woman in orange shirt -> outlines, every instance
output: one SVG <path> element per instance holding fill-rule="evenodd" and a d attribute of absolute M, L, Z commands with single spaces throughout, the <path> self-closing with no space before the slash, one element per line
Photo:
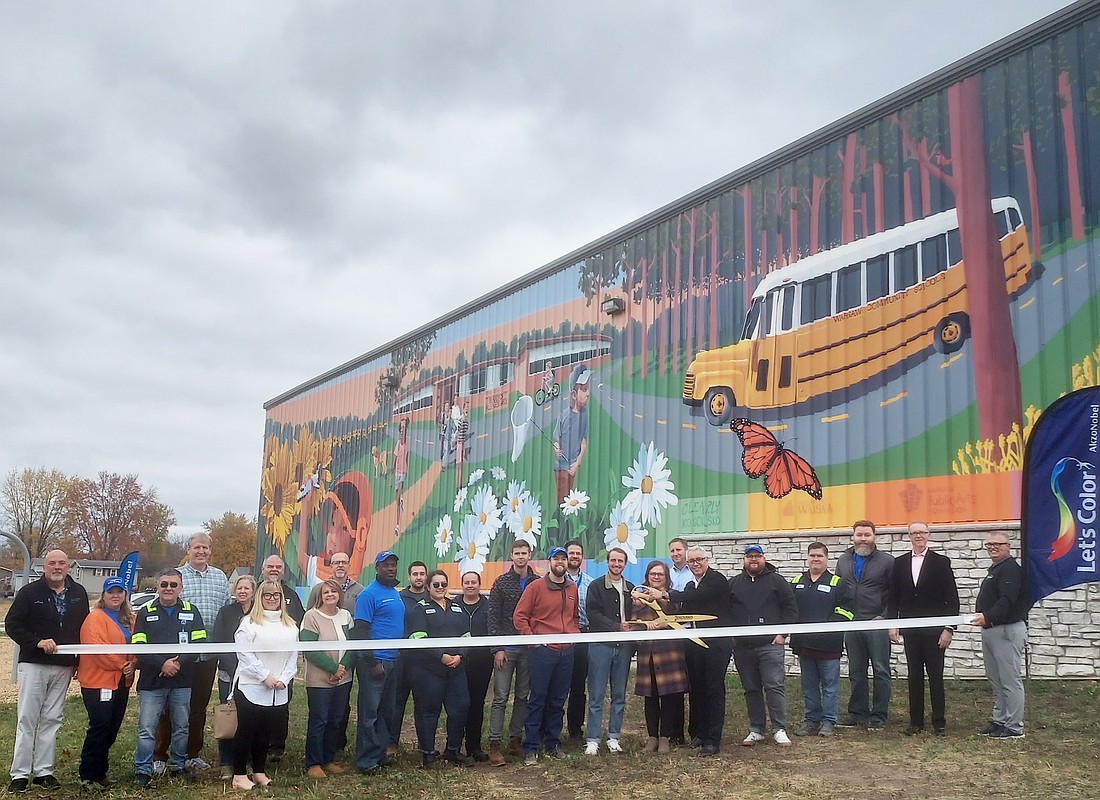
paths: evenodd
<path fill-rule="evenodd" d="M 113 784 L 107 776 L 110 748 L 114 743 L 125 714 L 135 667 L 132 658 L 122 654 L 86 654 L 79 657 L 77 677 L 81 685 L 82 698 L 89 717 L 89 724 L 80 758 L 79 775 L 82 784 L 88 787 L 106 787 Z M 102 595 L 81 626 L 80 644 L 121 645 L 129 644 L 134 620 L 123 579 L 116 577 L 105 579 Z"/>

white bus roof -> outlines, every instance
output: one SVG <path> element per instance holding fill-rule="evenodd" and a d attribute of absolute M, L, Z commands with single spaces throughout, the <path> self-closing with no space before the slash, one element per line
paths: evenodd
<path fill-rule="evenodd" d="M 828 273 L 834 272 L 843 267 L 862 262 L 868 258 L 891 252 L 922 241 L 934 235 L 944 233 L 957 227 L 957 211 L 953 208 L 948 210 L 805 257 L 764 277 L 753 292 L 754 299 L 783 284 L 799 282 Z M 994 214 L 1009 208 L 1019 208 L 1017 201 L 1011 197 L 992 198 L 991 205 Z"/>

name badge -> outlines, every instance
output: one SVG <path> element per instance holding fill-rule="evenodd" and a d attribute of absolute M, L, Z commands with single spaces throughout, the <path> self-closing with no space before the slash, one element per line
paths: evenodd
<path fill-rule="evenodd" d="M 108 702 L 112 700 L 113 694 L 113 689 L 100 689 L 100 702 Z"/>
<path fill-rule="evenodd" d="M 146 621 L 149 622 L 154 622 L 159 621 L 159 615 L 150 615 L 146 617 Z"/>
<path fill-rule="evenodd" d="M 819 584 L 816 589 L 821 592 L 828 593 L 831 591 L 832 587 L 828 585 L 823 584 Z"/>
<path fill-rule="evenodd" d="M 188 644 L 188 632 L 184 631 L 179 631 L 179 644 Z"/>
<path fill-rule="evenodd" d="M 180 621 L 194 621 L 194 613 L 184 613 L 180 612 L 179 617 Z"/>

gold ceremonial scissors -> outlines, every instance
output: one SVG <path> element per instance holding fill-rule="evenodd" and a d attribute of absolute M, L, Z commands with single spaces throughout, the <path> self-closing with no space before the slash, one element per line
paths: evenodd
<path fill-rule="evenodd" d="M 667 624 L 671 629 L 684 630 L 683 623 L 690 623 L 716 619 L 715 615 L 695 614 L 666 614 L 661 608 L 658 602 L 641 596 L 636 596 L 638 600 L 653 610 L 657 616 L 656 622 Z M 709 648 L 705 641 L 692 636 L 691 641 L 705 648 Z"/>

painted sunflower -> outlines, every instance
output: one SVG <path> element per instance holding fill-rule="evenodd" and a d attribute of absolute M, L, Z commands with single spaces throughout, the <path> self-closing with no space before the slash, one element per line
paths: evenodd
<path fill-rule="evenodd" d="M 265 523 L 265 531 L 281 554 L 287 538 L 292 529 L 294 520 L 299 511 L 299 505 L 296 499 L 300 486 L 294 479 L 294 472 L 289 443 L 278 443 L 272 436 L 268 443 L 270 447 L 270 454 L 265 460 L 261 486 L 263 500 L 260 513 Z"/>

